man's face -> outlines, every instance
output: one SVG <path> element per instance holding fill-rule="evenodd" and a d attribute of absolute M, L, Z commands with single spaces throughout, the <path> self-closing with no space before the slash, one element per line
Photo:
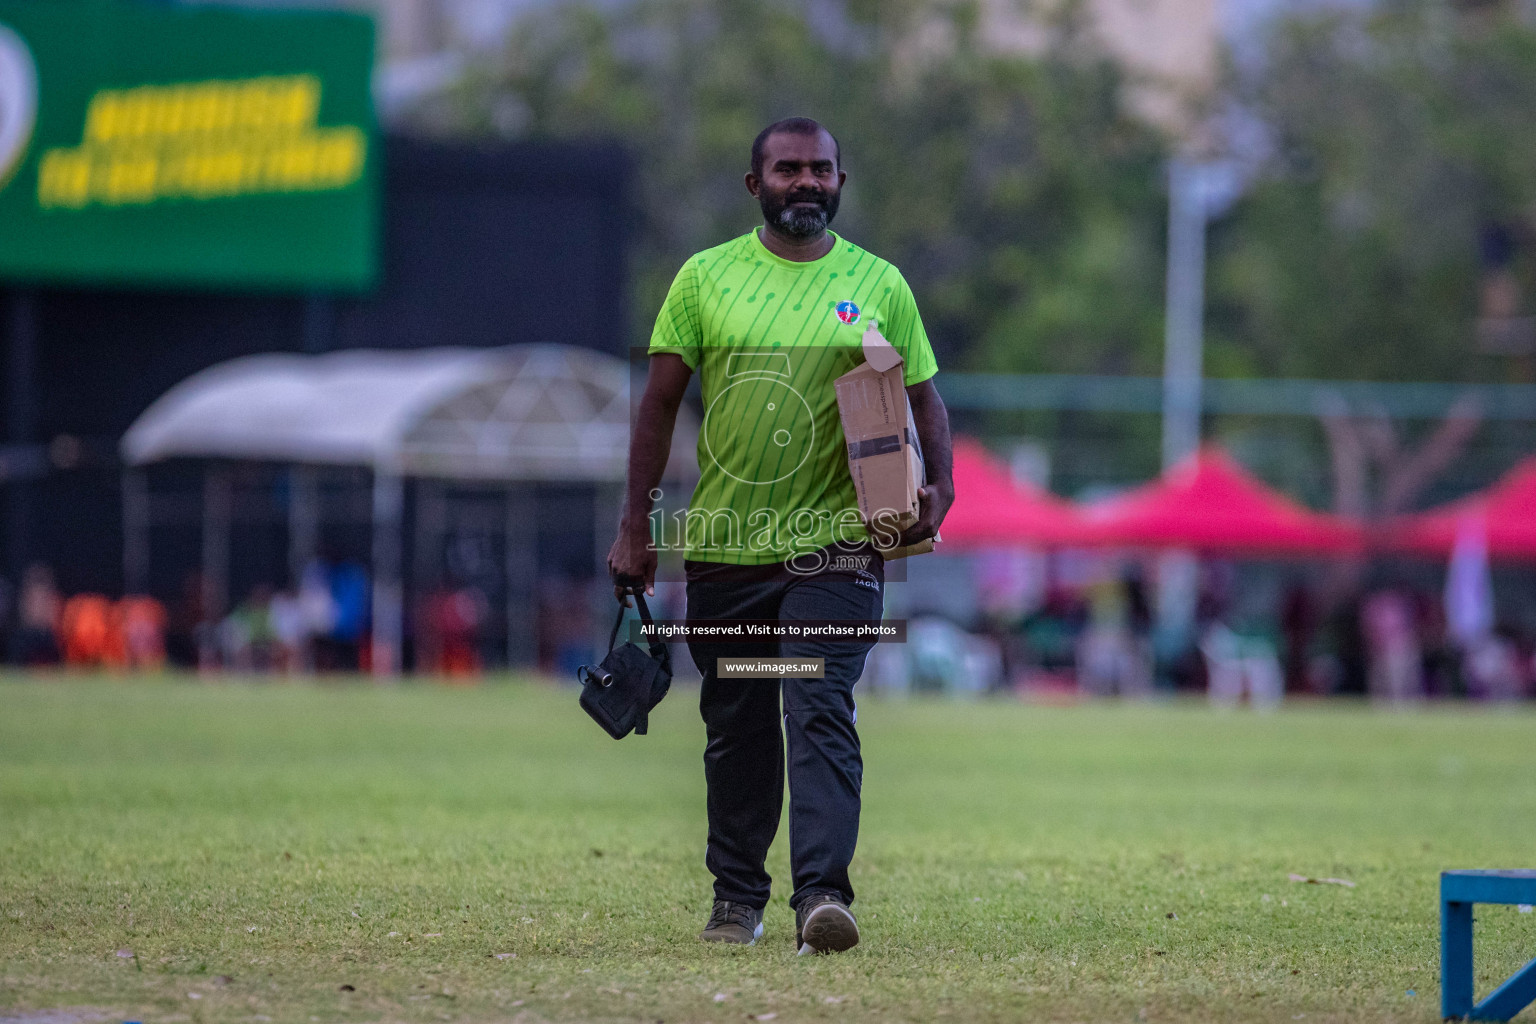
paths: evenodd
<path fill-rule="evenodd" d="M 827 133 L 819 132 L 814 135 L 780 132 L 769 137 L 764 144 L 763 172 L 761 178 L 751 173 L 747 177 L 748 188 L 758 198 L 766 222 L 785 234 L 797 238 L 813 237 L 824 230 L 836 215 L 845 174 L 837 166 L 835 143 Z"/>

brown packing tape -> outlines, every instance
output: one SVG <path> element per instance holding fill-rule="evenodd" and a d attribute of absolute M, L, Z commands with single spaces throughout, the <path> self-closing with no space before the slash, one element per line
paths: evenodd
<path fill-rule="evenodd" d="M 849 440 L 848 445 L 848 456 L 851 461 L 869 457 L 902 451 L 903 440 L 900 434 L 887 434 L 858 440 Z"/>

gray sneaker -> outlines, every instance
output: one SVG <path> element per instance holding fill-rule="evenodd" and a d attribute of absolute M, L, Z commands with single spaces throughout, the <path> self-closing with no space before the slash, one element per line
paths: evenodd
<path fill-rule="evenodd" d="M 762 911 L 734 901 L 716 900 L 709 920 L 699 938 L 708 942 L 725 942 L 752 945 L 763 934 Z"/>
<path fill-rule="evenodd" d="M 841 952 L 851 948 L 859 943 L 859 932 L 855 918 L 840 896 L 833 893 L 819 893 L 803 901 L 796 913 L 796 943 L 798 954 Z"/>

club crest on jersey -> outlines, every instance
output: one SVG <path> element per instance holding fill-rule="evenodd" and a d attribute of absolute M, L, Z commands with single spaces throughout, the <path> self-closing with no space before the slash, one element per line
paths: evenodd
<path fill-rule="evenodd" d="M 835 307 L 835 312 L 839 320 L 845 324 L 852 325 L 857 323 L 861 315 L 861 310 L 854 302 L 845 300 L 837 303 Z"/>

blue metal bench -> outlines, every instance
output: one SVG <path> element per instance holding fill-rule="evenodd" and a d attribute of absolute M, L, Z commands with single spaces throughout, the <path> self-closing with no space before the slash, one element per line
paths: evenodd
<path fill-rule="evenodd" d="M 1529 962 L 1481 1002 L 1474 1003 L 1473 970 L 1473 903 L 1536 905 L 1536 870 L 1489 871 L 1481 870 L 1442 871 L 1440 889 L 1441 911 L 1441 970 L 1442 1016 L 1448 1018 L 1507 1022 L 1524 1007 L 1536 1000 L 1536 958 Z"/>

